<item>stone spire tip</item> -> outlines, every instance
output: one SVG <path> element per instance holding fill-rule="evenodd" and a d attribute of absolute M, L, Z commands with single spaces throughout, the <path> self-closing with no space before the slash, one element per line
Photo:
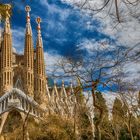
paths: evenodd
<path fill-rule="evenodd" d="M 30 6 L 27 5 L 25 8 L 26 13 L 27 12 L 30 12 L 31 10 Z"/>
<path fill-rule="evenodd" d="M 10 21 L 9 20 L 10 16 L 9 12 L 11 8 L 11 5 L 10 4 L 6 4 L 4 5 L 6 12 L 5 10 L 6 14 L 6 17 L 4 31 L 6 33 L 10 33 Z"/>
<path fill-rule="evenodd" d="M 56 80 L 54 80 L 54 85 L 56 85 Z"/>
<path fill-rule="evenodd" d="M 11 9 L 11 5 L 9 4 L 5 4 L 5 8 L 6 10 L 10 10 Z"/>
<path fill-rule="evenodd" d="M 6 18 L 9 18 L 10 16 L 9 12 L 11 8 L 11 5 L 10 4 L 6 4 L 5 6 L 6 12 Z"/>
<path fill-rule="evenodd" d="M 62 85 L 64 85 L 64 80 L 62 80 Z"/>

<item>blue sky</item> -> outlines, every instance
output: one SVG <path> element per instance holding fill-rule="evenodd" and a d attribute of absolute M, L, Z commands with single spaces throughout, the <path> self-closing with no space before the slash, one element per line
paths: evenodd
<path fill-rule="evenodd" d="M 25 30 L 26 20 L 25 6 L 28 5 L 31 7 L 31 23 L 33 32 L 34 46 L 35 48 L 36 37 L 37 33 L 36 32 L 36 25 L 35 18 L 39 15 L 42 19 L 41 28 L 42 26 L 42 36 L 43 40 L 47 73 L 48 77 L 52 68 L 53 69 L 57 61 L 63 56 L 67 56 L 75 58 L 80 55 L 85 56 L 85 54 L 89 56 L 97 47 L 97 49 L 102 46 L 103 51 L 110 47 L 114 48 L 119 46 L 127 47 L 125 48 L 130 48 L 139 42 L 140 38 L 140 27 L 139 20 L 132 18 L 134 17 L 128 16 L 128 7 L 122 6 L 122 10 L 125 16 L 128 20 L 125 22 L 120 24 L 116 24 L 108 15 L 108 9 L 105 9 L 101 12 L 95 15 L 89 16 L 86 11 L 82 11 L 76 8 L 73 2 L 78 1 L 85 1 L 83 0 L 13 0 L 13 14 L 11 20 L 11 26 L 13 37 L 13 46 L 18 53 L 23 53 L 24 45 Z M 123 71 L 127 73 L 127 75 L 125 79 L 127 82 L 132 81 L 136 78 L 139 82 L 140 76 L 140 63 L 131 62 L 123 65 Z M 104 92 L 108 94 L 105 94 L 108 101 L 112 101 L 110 99 L 115 97 L 112 93 L 109 95 L 107 87 Z M 115 9 L 113 6 L 110 10 L 114 15 Z M 6 3 L 12 0 L 1 0 L 1 2 Z M 136 9 L 140 9 L 137 5 L 137 8 L 131 9 L 131 12 Z M 101 0 L 94 0 L 100 3 Z M 104 89 L 100 85 L 100 90 Z"/>
<path fill-rule="evenodd" d="M 31 2 L 27 0 L 28 1 L 22 2 L 14 1 L 13 9 L 12 24 L 12 29 L 16 32 L 13 32 L 13 36 L 14 46 L 15 47 L 17 51 L 19 51 L 23 50 L 24 44 L 24 35 L 20 33 L 21 32 L 25 29 L 26 20 L 25 19 L 26 14 L 24 8 L 26 5 L 30 5 L 31 9 L 31 22 L 33 33 L 34 44 L 35 46 L 36 32 L 36 25 L 35 18 L 39 15 L 42 19 L 41 28 L 42 26 L 42 34 L 44 46 L 44 51 L 51 52 L 49 51 L 54 52 L 64 56 L 75 57 L 80 53 L 84 54 L 86 50 L 81 50 L 77 51 L 77 47 L 81 42 L 85 40 L 89 40 L 93 39 L 98 41 L 102 39 L 106 39 L 109 41 L 107 42 L 112 42 L 111 37 L 102 33 L 97 30 L 97 28 L 100 28 L 100 24 L 102 24 L 97 20 L 92 18 L 85 13 L 83 13 L 79 10 L 69 5 L 58 0 L 47 0 L 49 1 L 41 0 L 35 0 L 31 1 Z M 16 30 L 18 30 L 20 35 L 17 38 L 17 34 Z M 20 41 L 20 44 L 15 43 Z"/>
<path fill-rule="evenodd" d="M 13 14 L 11 18 L 11 26 L 13 37 L 13 47 L 16 48 L 16 52 L 23 53 L 25 32 L 26 18 L 25 6 L 28 5 L 32 8 L 30 13 L 31 17 L 31 23 L 33 32 L 34 46 L 35 48 L 36 37 L 37 33 L 36 32 L 36 24 L 35 20 L 38 15 L 42 18 L 41 28 L 42 26 L 42 35 L 44 47 L 45 56 L 45 60 L 47 65 L 47 69 L 52 68 L 61 56 L 65 56 L 69 57 L 76 58 L 80 55 L 81 56 L 89 55 L 93 50 L 102 46 L 106 51 L 106 48 L 114 48 L 119 46 L 129 48 L 133 46 L 139 42 L 140 30 L 140 26 L 139 21 L 131 17 L 128 17 L 128 22 L 122 23 L 114 28 L 115 23 L 110 17 L 102 18 L 98 18 L 101 16 L 105 17 L 106 10 L 98 15 L 90 16 L 86 11 L 82 11 L 76 8 L 74 4 L 70 4 L 66 1 L 73 1 L 71 0 L 65 0 L 66 2 L 62 0 L 25 0 L 24 2 L 21 0 L 14 0 L 13 5 Z M 130 63 L 125 66 L 124 70 L 129 74 L 129 79 L 137 78 L 140 70 L 140 65 L 136 63 Z M 11 0 L 3 0 L 4 4 Z"/>

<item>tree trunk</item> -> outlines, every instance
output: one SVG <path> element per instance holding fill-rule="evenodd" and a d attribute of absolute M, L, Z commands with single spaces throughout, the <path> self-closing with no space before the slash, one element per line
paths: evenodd
<path fill-rule="evenodd" d="M 134 140 L 133 133 L 132 132 L 131 123 L 129 127 L 129 131 L 131 138 L 131 140 Z"/>
<path fill-rule="evenodd" d="M 115 140 L 119 140 L 119 134 L 117 130 L 114 130 L 115 134 Z"/>
<path fill-rule="evenodd" d="M 95 124 L 96 126 L 96 128 L 98 140 L 101 140 L 101 136 L 100 125 L 102 121 L 103 117 L 103 108 L 102 108 L 96 103 L 95 90 L 98 83 L 96 83 L 92 82 L 92 94 L 93 102 L 93 106 L 97 109 L 98 109 L 100 114 L 99 115 L 99 121 Z"/>
<path fill-rule="evenodd" d="M 135 140 L 134 139 L 131 126 L 131 120 L 132 114 L 129 114 L 129 122 L 128 123 L 129 131 L 131 139 L 131 140 Z"/>
<path fill-rule="evenodd" d="M 101 133 L 99 125 L 96 127 L 97 131 L 97 139 L 100 140 L 101 140 Z"/>
<path fill-rule="evenodd" d="M 92 115 L 90 113 L 88 114 L 87 115 L 91 125 L 92 131 L 92 136 L 93 136 L 92 140 L 94 140 L 95 136 L 95 128 Z"/>
<path fill-rule="evenodd" d="M 94 140 L 95 136 L 95 133 L 94 124 L 92 120 L 91 125 L 92 130 L 93 140 Z M 92 119 L 93 119 L 93 118 L 92 117 Z"/>
<path fill-rule="evenodd" d="M 74 133 L 76 140 L 80 140 L 79 135 L 78 129 L 77 126 L 77 118 L 76 120 L 77 116 L 77 105 L 75 104 L 74 119 Z"/>

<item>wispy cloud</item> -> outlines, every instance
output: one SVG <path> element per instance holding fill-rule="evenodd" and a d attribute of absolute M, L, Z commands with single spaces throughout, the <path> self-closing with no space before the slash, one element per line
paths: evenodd
<path fill-rule="evenodd" d="M 51 71 L 54 67 L 58 60 L 59 60 L 63 57 L 57 53 L 53 51 L 49 52 L 45 52 L 44 54 L 46 66 L 46 70 L 49 71 Z"/>
<path fill-rule="evenodd" d="M 110 3 L 101 11 L 95 14 L 94 13 L 92 10 L 88 10 L 88 7 L 90 7 L 90 9 L 97 9 L 103 6 L 104 4 L 102 0 L 95 0 L 91 1 L 87 1 L 83 8 L 85 8 L 84 12 L 90 14 L 92 11 L 93 16 L 93 20 L 94 19 L 98 20 L 101 24 L 100 28 L 97 28 L 98 31 L 108 35 L 117 40 L 119 44 L 124 46 L 131 47 L 138 43 L 139 42 L 140 32 L 140 27 L 138 15 L 140 11 L 139 7 L 140 5 L 140 3 L 134 6 L 126 4 L 125 4 L 121 1 L 119 1 L 120 19 L 121 19 L 122 23 L 117 23 L 117 21 L 115 13 L 115 4 L 111 5 L 113 4 Z M 66 2 L 75 6 L 84 4 L 85 0 L 62 0 L 62 2 Z"/>
<path fill-rule="evenodd" d="M 13 46 L 16 50 L 16 52 L 21 53 L 23 53 L 24 45 L 25 39 L 24 41 L 25 37 L 25 29 L 20 27 L 19 27 L 15 29 L 12 29 L 12 38 Z"/>
<path fill-rule="evenodd" d="M 109 40 L 110 39 L 101 39 L 98 41 L 94 39 L 89 39 L 85 38 L 84 40 L 83 38 L 79 44 L 77 44 L 78 50 L 85 50 L 89 53 L 88 54 L 94 53 L 92 52 L 99 50 L 97 51 L 112 50 L 116 48 L 117 47 L 112 44 L 111 43 Z"/>

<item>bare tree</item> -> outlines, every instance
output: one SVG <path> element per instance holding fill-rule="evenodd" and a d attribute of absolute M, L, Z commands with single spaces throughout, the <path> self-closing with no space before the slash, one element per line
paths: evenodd
<path fill-rule="evenodd" d="M 101 87 L 105 87 L 109 89 L 111 89 L 111 83 L 110 79 L 115 75 L 111 74 L 114 68 L 115 68 L 123 62 L 121 61 L 127 61 L 128 51 L 127 51 L 124 53 L 122 49 L 120 48 L 116 49 L 118 50 L 109 50 L 111 49 L 104 50 L 100 50 L 98 49 L 93 51 L 91 55 L 87 58 L 81 58 L 80 60 L 74 61 L 73 60 L 69 58 L 60 60 L 57 64 L 59 71 L 61 70 L 62 72 L 58 74 L 57 72 L 57 68 L 55 66 L 55 69 L 52 76 L 55 77 L 71 77 L 79 79 L 81 86 L 81 87 L 83 90 L 88 89 L 91 91 L 92 99 L 93 99 L 92 103 L 93 107 L 100 111 L 99 119 L 100 118 L 97 124 L 96 125 L 96 131 L 97 129 L 99 139 L 101 139 L 101 135 L 99 126 L 102 121 L 103 115 L 103 108 L 100 107 L 96 102 L 96 97 L 95 95 L 97 90 L 98 92 L 100 86 Z M 78 93 L 80 89 L 78 89 L 74 91 L 76 95 Z"/>

